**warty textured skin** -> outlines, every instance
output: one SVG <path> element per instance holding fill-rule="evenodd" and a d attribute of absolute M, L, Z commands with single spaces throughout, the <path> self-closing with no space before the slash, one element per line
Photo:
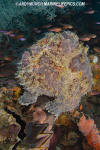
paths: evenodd
<path fill-rule="evenodd" d="M 62 112 L 65 112 L 73 110 L 78 106 L 80 101 L 81 97 L 91 90 L 91 87 L 93 83 L 92 77 L 92 73 L 87 54 L 88 47 L 83 46 L 83 44 L 79 42 L 79 40 L 78 36 L 74 33 L 70 31 L 65 31 L 62 33 L 47 33 L 45 37 L 38 41 L 30 47 L 30 51 L 25 51 L 20 62 L 18 67 L 17 78 L 19 78 L 19 81 L 21 85 L 25 88 L 26 92 L 21 96 L 19 100 L 20 104 L 25 105 L 34 104 L 37 100 L 38 96 L 43 95 L 45 95 L 56 98 L 52 101 L 50 101 L 45 105 L 45 109 L 57 116 Z"/>

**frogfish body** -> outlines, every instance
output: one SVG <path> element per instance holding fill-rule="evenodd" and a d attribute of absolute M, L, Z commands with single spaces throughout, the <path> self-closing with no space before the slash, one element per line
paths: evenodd
<path fill-rule="evenodd" d="M 65 31 L 62 33 L 57 33 L 55 34 L 51 32 L 46 34 L 45 37 L 38 41 L 30 47 L 30 51 L 25 51 L 19 64 L 17 74 L 17 78 L 19 79 L 20 83 L 24 87 L 25 91 L 23 95 L 19 98 L 19 103 L 23 105 L 27 105 L 35 103 L 37 100 L 38 96 L 43 95 L 45 95 L 56 98 L 52 101 L 50 101 L 45 104 L 45 109 L 49 111 L 51 113 L 57 116 L 62 112 L 65 112 L 73 110 L 78 106 L 80 101 L 81 97 L 91 90 L 92 84 L 93 84 L 91 67 L 88 59 L 87 54 L 88 47 L 83 46 L 83 45 L 79 40 L 78 36 L 74 33 L 70 31 Z"/>

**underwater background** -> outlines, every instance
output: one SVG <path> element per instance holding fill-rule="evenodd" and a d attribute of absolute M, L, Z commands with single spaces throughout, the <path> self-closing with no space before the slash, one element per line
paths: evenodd
<path fill-rule="evenodd" d="M 12 0 L 0 0 L 0 150 L 73 150 L 100 150 L 100 1 L 98 0 L 63 0 L 39 0 Z M 41 92 L 40 88 L 42 75 L 38 76 L 38 70 L 42 63 L 43 67 L 47 64 L 45 73 L 46 72 L 48 76 L 44 81 L 42 87 L 46 86 L 52 89 L 58 85 L 58 81 L 60 81 L 59 76 L 56 76 L 57 73 L 64 76 L 65 80 L 61 80 L 61 86 L 67 89 L 66 83 L 70 88 L 68 92 L 62 91 L 58 96 L 54 90 L 52 95 L 49 90 Z M 72 72 L 69 76 L 66 76 L 65 70 L 61 71 L 65 63 L 67 69 L 71 68 Z M 77 90 L 79 85 L 83 88 L 77 94 L 72 96 L 75 83 Z M 71 76 L 74 80 L 73 72 L 79 69 L 82 69 L 75 77 L 75 82 L 71 83 Z M 69 99 L 67 107 L 65 107 L 66 103 L 61 99 L 64 95 L 64 101 L 67 95 Z M 61 2 L 71 2 L 75 4 L 75 6 L 71 5 L 61 5 Z M 62 102 L 57 101 L 62 107 L 57 107 L 58 103 L 53 103 L 57 96 Z M 44 2 L 55 2 L 55 5 L 44 6 Z M 84 73 L 87 78 L 86 82 L 80 82 Z M 74 60 L 68 65 L 67 59 L 69 60 L 74 57 L 76 58 L 75 62 Z M 41 2 L 39 6 L 32 5 L 32 3 L 38 2 L 37 3 Z M 49 50 L 51 48 L 50 54 L 44 51 L 45 48 Z M 33 92 L 35 88 L 35 93 L 37 98 L 33 98 Z M 35 82 L 30 80 L 32 75 L 32 77 L 36 78 Z M 48 56 L 50 63 L 46 60 L 46 56 Z M 53 78 L 50 76 L 52 71 L 54 74 Z M 35 75 L 33 75 L 33 70 L 37 71 Z M 65 50 L 63 54 L 59 49 Z M 71 52 L 66 55 L 64 53 L 69 51 Z M 56 55 L 56 47 L 59 52 Z M 73 54 L 74 49 L 78 50 Z M 61 47 L 59 45 L 59 43 L 63 43 Z M 76 57 L 79 53 L 81 57 Z M 32 72 L 28 74 L 30 68 Z M 76 81 L 77 76 L 80 81 Z M 27 65 L 32 66 L 31 68 L 27 67 Z M 61 64 L 60 68 L 57 64 Z M 57 80 L 57 84 L 53 81 Z M 39 58 L 42 56 L 43 60 Z M 48 71 L 49 66 L 51 70 Z M 69 41 L 66 41 L 67 37 Z M 34 54 L 36 49 L 36 55 Z M 83 66 L 83 61 L 85 65 Z M 77 48 L 78 43 L 79 47 Z M 57 58 L 57 61 L 54 59 Z M 61 41 L 65 40 L 65 42 Z M 42 49 L 42 51 L 38 50 Z"/>

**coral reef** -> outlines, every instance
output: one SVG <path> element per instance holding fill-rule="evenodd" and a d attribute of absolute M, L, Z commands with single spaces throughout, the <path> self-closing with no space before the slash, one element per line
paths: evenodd
<path fill-rule="evenodd" d="M 0 108 L 0 122 L 1 120 L 0 127 L 0 149 L 6 150 L 7 148 L 8 150 L 12 149 L 13 146 L 19 141 L 18 134 L 21 128 L 19 124 L 17 123 L 15 118 L 13 118 L 13 116 L 9 114 L 2 108 Z"/>
<path fill-rule="evenodd" d="M 46 36 L 30 47 L 30 51 L 25 51 L 20 62 L 19 61 L 18 69 L 16 77 L 17 78 L 19 79 L 19 83 L 23 86 L 25 90 L 24 94 L 20 97 L 19 102 L 19 103 L 23 105 L 27 105 L 35 103 L 37 100 L 38 96 L 42 95 L 46 95 L 50 97 L 54 97 L 55 99 L 46 103 L 45 108 L 47 110 L 51 113 L 57 116 L 62 112 L 65 112 L 73 110 L 78 106 L 80 101 L 81 97 L 91 90 L 92 82 L 93 84 L 92 78 L 92 74 L 91 69 L 87 55 L 87 51 L 88 47 L 83 46 L 83 44 L 79 42 L 79 40 L 78 36 L 74 33 L 70 31 L 65 31 L 62 33 L 57 33 L 55 34 L 51 32 L 51 33 L 46 34 Z"/>
<path fill-rule="evenodd" d="M 42 1 L 36 0 L 30 0 L 32 1 L 27 0 L 23 0 L 22 2 L 19 0 L 14 0 L 13 2 L 8 0 L 5 1 L 1 0 L 0 11 L 0 16 L 1 20 L 2 20 L 0 25 L 0 29 L 10 29 L 8 28 L 13 29 L 14 28 L 25 30 L 29 27 L 26 23 L 26 21 L 27 15 L 31 14 L 35 15 L 37 14 L 41 16 L 42 17 L 43 16 L 49 20 L 53 20 L 57 15 L 57 11 L 58 12 L 61 14 L 63 14 L 67 12 L 71 7 L 71 9 L 76 11 L 76 12 L 84 8 L 85 7 L 72 7 L 70 4 L 70 7 L 65 7 L 61 9 L 59 9 L 59 8 L 55 6 L 49 5 L 48 6 L 40 4 L 41 5 L 36 5 L 30 6 L 30 2 L 32 4 L 33 2 L 33 4 L 37 2 L 37 3 L 42 2 L 41 3 L 45 2 L 48 3 L 52 2 L 49 0 L 45 0 L 41 2 Z M 62 0 L 55 0 L 55 2 L 59 4 L 60 2 L 61 4 Z M 75 0 L 75 2 L 79 2 L 83 0 L 78 1 L 80 0 Z M 31 21 L 28 22 L 32 23 L 32 19 Z M 42 22 L 41 18 L 39 20 Z M 71 0 L 72 2 L 74 1 L 72 0 Z M 34 21 L 33 24 L 35 23 Z"/>
<path fill-rule="evenodd" d="M 86 135 L 86 140 L 87 138 L 88 144 L 92 147 L 93 147 L 94 150 L 100 150 L 100 137 L 98 129 L 97 129 L 95 124 L 94 121 L 95 120 L 89 119 L 85 119 L 87 118 L 83 115 L 80 119 L 79 123 L 78 124 L 79 129 L 84 135 L 85 137 Z"/>

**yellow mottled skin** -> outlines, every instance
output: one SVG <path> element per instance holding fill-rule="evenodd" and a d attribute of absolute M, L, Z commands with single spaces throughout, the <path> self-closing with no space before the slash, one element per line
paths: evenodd
<path fill-rule="evenodd" d="M 65 31 L 63 37 L 63 34 L 59 33 L 53 34 L 55 33 L 49 33 L 42 39 L 38 41 L 30 47 L 31 56 L 28 58 L 29 62 L 27 66 L 22 67 L 23 62 L 21 59 L 20 66 L 17 76 L 19 78 L 20 82 L 24 87 L 26 90 L 32 94 L 31 101 L 27 99 L 25 101 L 25 97 L 22 96 L 19 100 L 21 104 L 26 105 L 30 104 L 31 103 L 35 103 L 38 97 L 38 96 L 43 95 L 51 96 L 55 97 L 55 100 L 51 102 L 52 101 L 48 102 L 45 106 L 45 109 L 56 115 L 60 114 L 62 112 L 71 111 L 69 110 L 75 109 L 78 105 L 82 96 L 91 90 L 92 83 L 92 77 L 91 68 L 88 60 L 87 53 L 88 47 L 84 47 L 82 43 L 80 43 L 77 35 L 69 31 Z M 79 62 L 79 67 L 77 61 L 78 60 L 74 60 L 75 57 L 77 57 Z M 89 67 L 87 69 L 85 72 L 85 65 Z M 77 64 L 74 66 L 73 60 Z"/>

